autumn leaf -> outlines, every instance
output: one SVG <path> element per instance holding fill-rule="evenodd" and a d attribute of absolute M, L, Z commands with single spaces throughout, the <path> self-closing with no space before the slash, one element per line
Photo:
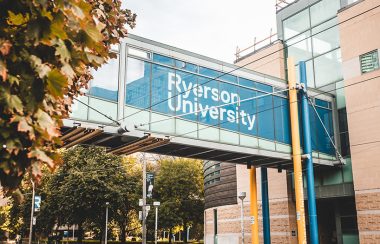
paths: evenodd
<path fill-rule="evenodd" d="M 62 74 L 59 70 L 55 69 L 49 72 L 47 76 L 47 88 L 50 93 L 54 96 L 57 97 L 61 97 L 63 94 L 62 90 L 66 85 L 67 87 L 67 77 Z"/>
<path fill-rule="evenodd" d="M 53 168 L 54 166 L 54 162 L 51 158 L 46 155 L 46 153 L 38 149 L 33 149 L 28 153 L 28 157 L 33 158 L 35 158 L 48 164 L 49 167 Z"/>
<path fill-rule="evenodd" d="M 9 11 L 8 12 L 9 16 L 7 22 L 11 25 L 22 25 L 26 23 L 29 19 L 29 17 L 27 14 L 25 17 L 21 14 L 14 14 L 13 12 Z"/>
<path fill-rule="evenodd" d="M 23 105 L 21 99 L 16 95 L 9 94 L 5 94 L 5 99 L 7 103 L 10 110 L 14 110 L 18 112 L 22 112 L 23 110 Z"/>

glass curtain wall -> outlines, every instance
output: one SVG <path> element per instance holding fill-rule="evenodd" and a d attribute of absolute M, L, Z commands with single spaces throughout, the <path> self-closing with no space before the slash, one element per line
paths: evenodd
<path fill-rule="evenodd" d="M 278 88 L 242 77 L 238 77 L 234 75 L 225 75 L 220 71 L 179 60 L 161 54 L 151 53 L 151 55 L 128 55 L 127 62 L 126 96 L 125 103 L 126 107 L 124 116 L 138 112 L 136 117 L 128 119 L 147 124 L 144 129 L 159 132 L 163 132 L 184 137 L 190 137 L 239 145 L 244 145 L 242 138 L 253 138 L 245 146 L 259 146 L 251 142 L 255 137 L 262 141 L 260 146 L 265 143 L 273 145 L 279 143 L 285 145 L 290 145 L 290 126 L 288 106 L 288 96 L 286 92 L 276 95 L 269 94 Z M 321 143 L 315 145 L 314 150 L 326 155 L 332 155 L 331 150 L 328 146 L 328 139 L 321 128 L 316 123 L 312 130 L 318 131 L 318 139 Z M 332 127 L 332 114 L 331 105 L 321 111 L 321 115 Z M 266 149 L 276 150 L 276 146 L 272 147 Z"/>
<path fill-rule="evenodd" d="M 284 38 L 287 46 L 287 57 L 294 57 L 297 65 L 299 61 L 306 61 L 308 84 L 309 87 L 320 88 L 330 84 L 335 83 L 343 79 L 341 64 L 341 55 L 339 43 L 339 32 L 337 24 L 337 12 L 340 8 L 340 0 L 322 0 L 290 17 L 283 21 Z"/>

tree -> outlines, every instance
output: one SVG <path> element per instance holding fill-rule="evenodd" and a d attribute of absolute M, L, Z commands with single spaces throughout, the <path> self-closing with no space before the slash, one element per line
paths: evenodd
<path fill-rule="evenodd" d="M 42 182 L 36 190 L 36 194 L 42 196 L 41 210 L 37 215 L 37 222 L 35 229 L 37 235 L 45 237 L 52 233 L 54 226 L 70 225 L 79 225 L 78 235 L 81 242 L 85 230 L 93 230 L 101 239 L 104 235 L 105 212 L 106 202 L 110 202 L 109 209 L 109 223 L 118 225 L 125 241 L 125 233 L 130 221 L 130 216 L 136 208 L 138 196 L 141 190 L 141 170 L 139 176 L 135 170 L 131 170 L 132 166 L 137 163 L 131 158 L 124 158 L 111 154 L 106 153 L 105 148 L 76 146 L 63 152 L 62 158 L 64 163 L 59 167 L 55 173 L 43 173 Z M 30 212 L 31 194 L 25 194 L 25 200 L 23 204 L 13 206 L 11 210 L 11 223 L 21 223 L 14 232 L 26 234 L 30 218 Z M 26 178 L 22 185 L 22 192 L 31 192 L 31 190 Z"/>
<path fill-rule="evenodd" d="M 169 229 L 170 235 L 169 241 L 171 244 L 171 236 L 174 226 L 181 225 L 185 231 L 188 226 L 203 222 L 204 193 L 203 178 L 203 169 L 201 161 L 188 159 L 178 158 L 173 159 L 167 158 L 160 161 L 155 183 L 156 191 L 156 199 L 162 202 L 159 209 L 160 221 L 160 225 Z"/>
<path fill-rule="evenodd" d="M 59 128 L 62 124 L 61 120 L 68 116 L 70 107 L 75 97 L 79 95 L 81 88 L 86 87 L 91 77 L 89 72 L 90 68 L 98 68 L 110 58 L 116 57 L 110 51 L 111 44 L 119 43 L 120 38 L 125 37 L 127 33 L 125 25 L 134 26 L 136 15 L 127 10 L 121 10 L 121 0 L 67 0 L 63 1 L 15 0 L 0 0 L 0 112 L 1 116 L 0 125 L 0 184 L 10 190 L 18 187 L 23 176 L 30 168 L 35 179 L 39 180 L 41 176 L 41 165 L 45 164 L 53 169 L 59 162 L 59 155 L 55 150 L 60 142 L 59 137 Z"/>

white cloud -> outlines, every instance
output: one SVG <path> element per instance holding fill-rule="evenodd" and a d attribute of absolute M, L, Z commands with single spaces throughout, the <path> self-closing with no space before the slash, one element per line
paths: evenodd
<path fill-rule="evenodd" d="M 136 28 L 130 31 L 130 33 L 201 54 L 214 58 L 229 62 L 234 61 L 234 55 L 237 45 L 242 48 L 252 45 L 255 35 L 259 40 L 268 36 L 271 28 L 275 29 L 276 24 L 275 19 L 275 10 L 274 1 L 262 0 L 165 0 L 123 0 L 123 6 L 129 8 L 138 15 Z"/>

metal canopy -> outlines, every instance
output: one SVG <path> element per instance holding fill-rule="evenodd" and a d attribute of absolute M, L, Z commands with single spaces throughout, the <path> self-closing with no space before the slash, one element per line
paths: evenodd
<path fill-rule="evenodd" d="M 275 168 L 288 169 L 292 168 L 291 154 L 259 149 L 242 147 L 242 146 L 223 144 L 188 138 L 183 138 L 177 137 L 170 140 L 168 137 L 158 134 L 148 134 L 141 131 L 137 131 L 121 135 L 117 133 L 117 128 L 112 126 L 103 127 L 90 123 L 74 123 L 74 121 L 66 120 L 62 129 L 62 134 L 61 138 L 64 143 L 62 147 L 67 148 L 80 144 L 102 146 L 107 148 L 107 152 L 119 155 L 127 155 L 139 152 L 144 152 L 164 155 L 225 162 L 239 164 L 248 164 Z M 324 165 L 333 166 L 333 161 L 328 160 L 314 159 L 315 163 Z"/>

